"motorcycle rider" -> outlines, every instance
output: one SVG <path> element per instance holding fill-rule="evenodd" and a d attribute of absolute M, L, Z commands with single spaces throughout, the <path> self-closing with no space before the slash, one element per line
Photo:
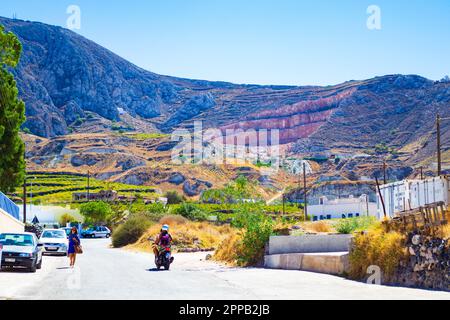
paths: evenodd
<path fill-rule="evenodd" d="M 158 258 L 161 249 L 172 246 L 171 245 L 171 243 L 173 239 L 169 232 L 169 227 L 167 224 L 163 225 L 159 235 L 157 236 L 155 240 L 153 249 L 155 256 L 155 258 Z M 172 264 L 174 259 L 172 256 L 170 260 Z"/>

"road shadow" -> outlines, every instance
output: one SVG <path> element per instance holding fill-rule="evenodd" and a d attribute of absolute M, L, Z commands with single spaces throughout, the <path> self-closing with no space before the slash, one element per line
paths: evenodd
<path fill-rule="evenodd" d="M 24 268 L 15 268 L 3 267 L 2 269 L 1 267 L 0 273 L 31 273 L 28 269 Z"/>
<path fill-rule="evenodd" d="M 164 269 L 150 268 L 152 269 L 148 269 L 145 271 L 152 272 L 160 272 L 169 271 Z"/>

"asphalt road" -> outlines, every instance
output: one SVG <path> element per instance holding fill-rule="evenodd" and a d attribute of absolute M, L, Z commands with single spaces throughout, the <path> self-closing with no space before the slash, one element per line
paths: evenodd
<path fill-rule="evenodd" d="M 53 300 L 68 299 L 152 299 L 205 299 L 209 300 L 226 299 L 248 300 L 255 299 L 424 299 L 450 299 L 450 293 L 370 285 L 346 280 L 338 277 L 305 272 L 277 270 L 226 268 L 210 261 L 204 261 L 205 253 L 195 254 L 177 254 L 171 271 L 155 271 L 151 255 L 110 248 L 110 241 L 105 239 L 82 239 L 85 253 L 78 257 L 77 268 L 69 270 L 67 257 L 44 257 L 43 268 L 35 274 L 23 272 L 0 272 L 0 299 L 49 299 Z"/>

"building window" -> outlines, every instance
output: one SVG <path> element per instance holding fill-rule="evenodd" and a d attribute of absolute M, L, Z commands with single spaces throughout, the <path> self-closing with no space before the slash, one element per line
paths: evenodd
<path fill-rule="evenodd" d="M 353 214 L 351 212 L 349 215 L 348 213 L 348 218 L 353 218 Z"/>

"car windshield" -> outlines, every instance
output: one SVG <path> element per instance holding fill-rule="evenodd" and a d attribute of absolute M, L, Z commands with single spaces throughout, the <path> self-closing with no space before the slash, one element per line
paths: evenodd
<path fill-rule="evenodd" d="M 0 243 L 4 246 L 33 246 L 34 244 L 33 237 L 32 235 L 24 234 L 0 234 Z"/>
<path fill-rule="evenodd" d="M 54 230 L 52 231 L 44 231 L 43 235 L 42 233 L 42 238 L 56 238 L 60 239 L 68 237 L 64 231 L 58 231 Z"/>

